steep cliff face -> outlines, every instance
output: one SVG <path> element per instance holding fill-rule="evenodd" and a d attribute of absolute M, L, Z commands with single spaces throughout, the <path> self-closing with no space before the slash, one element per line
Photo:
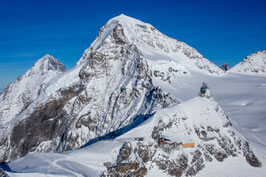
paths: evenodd
<path fill-rule="evenodd" d="M 167 107 L 178 101 L 153 84 L 152 79 L 152 71 L 147 61 L 141 51 L 135 44 L 131 42 L 126 34 L 125 29 L 119 21 L 110 22 L 104 26 L 93 44 L 83 55 L 82 59 L 75 68 L 63 74 L 59 75 L 40 87 L 42 89 L 37 97 L 19 116 L 16 120 L 1 129 L 7 132 L 6 136 L 2 136 L 2 140 L 0 144 L 2 157 L 6 162 L 23 156 L 30 152 L 41 151 L 41 152 L 60 151 L 65 151 L 78 148 L 93 139 L 129 125 L 138 119 L 138 117 L 150 115 L 162 108 Z"/>
<path fill-rule="evenodd" d="M 249 74 L 252 73 L 257 74 L 255 73 L 262 74 L 266 73 L 266 50 L 262 50 L 248 56 L 242 61 L 238 64 L 232 68 L 231 67 L 230 72 L 237 73 Z"/>

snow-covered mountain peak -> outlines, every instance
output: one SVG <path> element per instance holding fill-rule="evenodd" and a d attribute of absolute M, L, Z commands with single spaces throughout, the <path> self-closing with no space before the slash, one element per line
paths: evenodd
<path fill-rule="evenodd" d="M 95 40 L 90 47 L 86 50 L 81 58 L 76 65 L 78 65 L 84 61 L 87 61 L 90 57 L 91 53 L 96 52 L 103 52 L 104 48 L 114 48 L 123 47 L 127 46 L 134 45 L 139 49 L 144 57 L 148 62 L 151 68 L 156 65 L 164 63 L 165 64 L 171 61 L 175 62 L 178 65 L 183 65 L 186 69 L 187 74 L 189 70 L 194 71 L 209 73 L 214 73 L 218 74 L 223 72 L 220 68 L 208 60 L 195 49 L 182 42 L 167 36 L 162 33 L 154 27 L 152 25 L 122 14 L 109 20 L 101 29 L 98 34 Z M 177 67 L 176 70 L 180 70 Z"/>
<path fill-rule="evenodd" d="M 231 69 L 230 68 L 230 72 L 237 73 L 249 74 L 253 73 L 264 74 L 266 73 L 266 49 L 265 49 L 261 51 L 258 51 L 255 53 L 248 56 L 244 59 L 238 64 Z"/>
<path fill-rule="evenodd" d="M 124 14 L 121 14 L 119 15 L 115 17 L 114 17 L 108 21 L 108 23 L 112 23 L 113 21 L 117 21 L 119 25 L 120 24 L 122 25 L 129 24 L 133 25 L 138 24 L 143 24 L 147 25 L 149 23 L 145 23 L 139 20 L 132 17 L 128 16 Z"/>
<path fill-rule="evenodd" d="M 63 72 L 65 71 L 65 67 L 60 61 L 56 59 L 52 56 L 48 54 L 46 54 L 46 55 L 39 59 L 33 66 L 30 70 L 31 73 L 41 73 L 43 74 L 50 71 L 54 71 Z"/>
<path fill-rule="evenodd" d="M 17 80 L 12 83 L 1 93 L 0 98 L 0 121 L 1 119 L 0 125 L 8 122 L 14 118 L 18 114 L 22 111 L 26 109 L 40 94 L 43 89 L 43 86 L 56 76 L 64 72 L 65 70 L 65 66 L 52 56 L 47 54 L 36 62 L 35 63 L 32 68 L 29 69 L 24 75 L 20 76 Z"/>

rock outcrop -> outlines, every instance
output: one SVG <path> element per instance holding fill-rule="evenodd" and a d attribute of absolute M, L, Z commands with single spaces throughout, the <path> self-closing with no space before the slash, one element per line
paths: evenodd
<path fill-rule="evenodd" d="M 223 64 L 220 68 L 224 71 L 226 72 L 227 71 L 231 68 L 230 67 L 228 64 Z"/>

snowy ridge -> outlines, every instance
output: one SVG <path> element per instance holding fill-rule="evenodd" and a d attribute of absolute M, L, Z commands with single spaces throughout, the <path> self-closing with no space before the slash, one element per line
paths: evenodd
<path fill-rule="evenodd" d="M 265 74 L 266 72 L 266 48 L 265 50 L 259 51 L 246 57 L 245 59 L 238 64 L 232 68 L 231 67 L 230 72 L 234 73 L 251 74 Z"/>

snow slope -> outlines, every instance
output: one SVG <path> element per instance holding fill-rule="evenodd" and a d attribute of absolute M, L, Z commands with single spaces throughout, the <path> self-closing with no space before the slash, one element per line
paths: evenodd
<path fill-rule="evenodd" d="M 265 74 L 266 72 L 266 48 L 265 50 L 259 51 L 246 57 L 245 59 L 231 69 L 230 68 L 230 72 L 234 73 L 238 73 L 255 74 Z"/>

